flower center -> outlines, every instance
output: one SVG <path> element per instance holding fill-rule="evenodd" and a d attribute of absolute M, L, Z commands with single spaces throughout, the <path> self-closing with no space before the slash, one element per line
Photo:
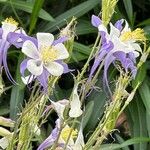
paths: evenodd
<path fill-rule="evenodd" d="M 142 42 L 146 41 L 146 38 L 144 34 L 144 30 L 139 28 L 135 29 L 137 30 L 132 31 L 128 31 L 124 33 L 120 36 L 121 41 L 125 42 L 126 41 L 133 40 L 138 41 L 142 41 Z"/>
<path fill-rule="evenodd" d="M 72 130 L 72 132 L 70 138 L 76 138 L 77 136 L 77 130 L 73 130 L 75 129 L 68 127 L 66 127 L 62 130 L 61 135 L 62 139 L 66 142 L 69 135 Z"/>
<path fill-rule="evenodd" d="M 18 22 L 16 21 L 11 17 L 7 18 L 1 23 L 6 23 L 14 25 L 17 27 L 18 26 Z"/>
<path fill-rule="evenodd" d="M 49 62 L 51 62 L 57 59 L 58 54 L 57 53 L 56 49 L 52 46 L 42 46 L 40 52 L 41 50 L 41 58 L 45 64 Z"/>

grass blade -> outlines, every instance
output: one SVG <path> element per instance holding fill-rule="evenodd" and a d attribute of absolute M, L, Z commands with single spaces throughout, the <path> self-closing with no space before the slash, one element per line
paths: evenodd
<path fill-rule="evenodd" d="M 36 24 L 39 12 L 41 9 L 44 2 L 44 0 L 35 0 L 34 5 L 32 11 L 31 18 L 30 16 L 30 21 L 29 34 L 31 34 Z"/>
<path fill-rule="evenodd" d="M 83 15 L 93 8 L 98 4 L 100 3 L 100 0 L 89 0 L 87 1 L 86 1 L 73 8 L 72 8 L 59 16 L 55 18 L 55 22 L 46 24 L 45 26 L 44 24 L 44 32 L 52 32 L 58 29 L 57 28 L 57 27 L 61 27 L 65 25 L 66 24 L 65 20 L 67 20 L 71 18 L 73 17 L 71 16 L 79 17 Z"/>
<path fill-rule="evenodd" d="M 28 2 L 15 0 L 11 1 L 11 2 L 7 0 L 8 1 L 2 1 L 0 0 L 0 3 L 5 3 L 6 5 L 10 5 L 11 7 L 11 3 L 16 9 L 30 13 L 32 13 L 33 5 L 33 4 Z M 42 19 L 49 21 L 54 21 L 53 17 L 48 13 L 44 10 L 42 9 L 41 9 L 38 16 Z"/>
<path fill-rule="evenodd" d="M 133 15 L 133 11 L 132 0 L 123 0 L 126 11 L 128 18 L 131 24 L 132 26 L 133 24 L 133 20 L 134 22 L 133 17 L 134 19 Z"/>
<path fill-rule="evenodd" d="M 131 139 L 130 139 L 121 144 L 106 144 L 102 145 L 101 150 L 115 150 L 131 145 L 136 144 L 142 142 L 150 142 L 150 138 L 144 137 L 136 137 Z M 143 148 L 142 150 L 144 150 Z"/>
<path fill-rule="evenodd" d="M 14 85 L 11 92 L 10 105 L 10 118 L 14 120 L 16 119 L 17 113 L 19 112 L 19 108 L 20 109 L 24 99 L 24 90 L 25 86 L 22 82 L 20 72 L 20 64 L 23 59 L 24 55 L 22 54 L 20 54 L 18 61 L 17 69 L 16 74 L 16 82 L 20 85 Z"/>

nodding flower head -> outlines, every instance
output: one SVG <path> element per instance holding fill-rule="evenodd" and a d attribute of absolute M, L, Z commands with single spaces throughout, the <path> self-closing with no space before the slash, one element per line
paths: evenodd
<path fill-rule="evenodd" d="M 22 45 L 24 41 L 28 39 L 28 37 L 25 33 L 23 29 L 19 28 L 18 27 L 18 22 L 16 21 L 11 17 L 10 18 L 6 18 L 3 22 L 2 20 L 2 25 L 0 29 L 0 71 L 1 69 L 2 64 L 4 67 L 4 69 L 8 78 L 12 83 L 16 83 L 12 77 L 9 71 L 7 64 L 7 52 L 11 45 L 13 45 L 18 48 L 20 48 Z"/>
<path fill-rule="evenodd" d="M 18 26 L 18 22 L 16 21 L 11 17 L 10 18 L 6 18 L 3 22 L 2 20 L 2 27 L 3 33 L 2 37 L 3 39 L 7 39 L 8 34 L 11 32 L 15 32 L 17 30 Z"/>
<path fill-rule="evenodd" d="M 92 16 L 92 23 L 94 27 L 97 27 L 99 32 L 101 36 L 101 47 L 95 58 L 95 60 L 93 66 L 92 66 L 89 78 L 91 80 L 92 77 L 98 67 L 103 60 L 104 60 L 104 80 L 108 88 L 107 73 L 107 71 L 109 67 L 113 62 L 114 65 L 117 60 L 117 62 L 119 61 L 121 65 L 125 72 L 130 72 L 133 78 L 134 78 L 137 72 L 136 62 L 136 58 L 142 53 L 142 48 L 141 50 L 140 43 L 146 42 L 146 38 L 142 29 L 138 28 L 133 31 L 130 29 L 128 24 L 126 20 L 122 19 L 117 21 L 114 26 L 111 22 L 109 25 L 110 25 L 110 33 L 107 29 L 100 19 L 100 18 L 96 16 Z"/>

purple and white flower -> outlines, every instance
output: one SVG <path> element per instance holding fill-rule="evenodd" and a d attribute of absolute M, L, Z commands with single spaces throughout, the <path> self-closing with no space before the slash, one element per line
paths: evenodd
<path fill-rule="evenodd" d="M 51 101 L 51 105 L 52 107 L 56 112 L 58 116 L 58 118 L 55 123 L 56 123 L 56 125 L 54 129 L 52 131 L 49 137 L 42 142 L 40 146 L 39 146 L 37 150 L 43 150 L 52 146 L 54 146 L 53 145 L 58 137 L 60 131 L 61 131 L 58 142 L 57 146 L 58 150 L 60 148 L 64 148 L 65 144 L 70 133 L 71 130 L 72 132 L 69 141 L 68 140 L 67 150 L 82 150 L 82 149 L 84 145 L 84 141 L 82 129 L 82 122 L 81 124 L 79 132 L 70 127 L 66 124 L 62 130 L 60 130 L 61 124 L 64 119 L 64 114 L 65 108 L 69 105 L 69 101 L 65 99 L 64 100 L 56 101 L 58 102 Z M 73 107 L 71 104 L 71 109 L 73 109 L 77 110 L 75 104 Z M 74 112 L 76 113 L 75 110 Z M 78 112 L 77 113 L 78 115 Z"/>
<path fill-rule="evenodd" d="M 74 130 L 67 125 L 61 130 L 61 131 L 59 139 L 57 144 L 57 148 L 55 149 L 59 148 L 57 149 L 62 148 L 64 148 L 65 145 L 68 137 L 71 130 L 73 130 L 69 140 L 68 143 L 67 148 L 65 149 L 70 150 L 82 150 L 82 148 L 83 148 L 85 144 L 84 145 L 84 140 L 82 131 L 82 127 L 77 134 L 77 130 Z M 49 137 L 43 141 L 40 145 L 37 150 L 43 150 L 47 148 L 50 148 L 55 142 L 58 137 L 60 130 L 60 128 L 61 120 L 59 119 L 56 120 L 56 125 L 54 129 L 52 131 Z M 74 142 L 75 137 L 76 139 Z M 78 133 L 78 137 L 77 135 Z"/>
<path fill-rule="evenodd" d="M 62 39 L 54 41 L 54 37 L 52 34 L 48 33 L 37 33 L 37 41 L 35 42 L 28 40 L 24 42 L 22 47 L 22 51 L 28 58 L 24 60 L 21 64 L 20 69 L 22 76 L 24 76 L 24 71 L 27 69 L 31 74 L 32 75 L 39 80 L 40 83 L 45 89 L 48 85 L 47 86 L 48 78 L 51 75 L 56 76 L 60 76 L 64 73 L 69 72 L 68 66 L 61 60 L 66 59 L 69 57 L 69 54 L 67 50 L 63 44 L 59 41 L 62 41 Z"/>
<path fill-rule="evenodd" d="M 127 22 L 123 19 L 120 20 L 115 23 L 115 25 L 112 25 L 112 23 L 108 24 L 110 25 L 110 30 L 109 34 L 108 31 L 106 27 L 104 26 L 102 22 L 98 16 L 93 15 L 92 17 L 92 21 L 91 21 L 93 26 L 98 28 L 99 34 L 100 32 L 102 44 L 97 56 L 96 55 L 95 60 L 90 73 L 89 79 L 90 81 L 92 77 L 98 67 L 103 60 L 104 60 L 104 80 L 108 88 L 107 73 L 107 71 L 111 63 L 114 63 L 114 65 L 116 61 L 119 61 L 126 72 L 131 72 L 133 78 L 135 77 L 137 70 L 135 63 L 136 63 L 136 59 L 142 52 L 141 48 L 138 42 L 140 41 L 141 42 L 145 41 L 146 37 L 145 39 L 144 33 L 142 29 L 137 29 L 133 31 L 131 31 Z M 125 23 L 125 25 L 123 28 L 123 23 Z"/>
<path fill-rule="evenodd" d="M 15 83 L 15 82 L 10 73 L 7 65 L 7 52 L 11 45 L 13 45 L 18 48 L 20 48 L 25 40 L 30 39 L 25 33 L 23 29 L 18 29 L 18 23 L 12 18 L 5 18 L 7 19 L 2 22 L 2 25 L 0 29 L 0 72 L 1 70 L 2 64 L 4 67 L 4 69 L 9 80 L 13 83 Z M 31 39 L 32 41 L 32 38 Z"/>

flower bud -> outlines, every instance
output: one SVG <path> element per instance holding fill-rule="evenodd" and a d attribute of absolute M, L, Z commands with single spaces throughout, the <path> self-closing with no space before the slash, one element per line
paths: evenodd
<path fill-rule="evenodd" d="M 14 123 L 15 123 L 13 120 L 6 118 L 0 116 L 0 125 L 8 127 L 14 127 Z"/>
<path fill-rule="evenodd" d="M 77 89 L 78 85 L 76 85 L 73 91 L 73 94 L 72 99 L 70 103 L 71 108 L 69 112 L 69 116 L 73 118 L 79 117 L 82 113 L 81 106 L 81 104 L 78 93 L 77 94 Z"/>

